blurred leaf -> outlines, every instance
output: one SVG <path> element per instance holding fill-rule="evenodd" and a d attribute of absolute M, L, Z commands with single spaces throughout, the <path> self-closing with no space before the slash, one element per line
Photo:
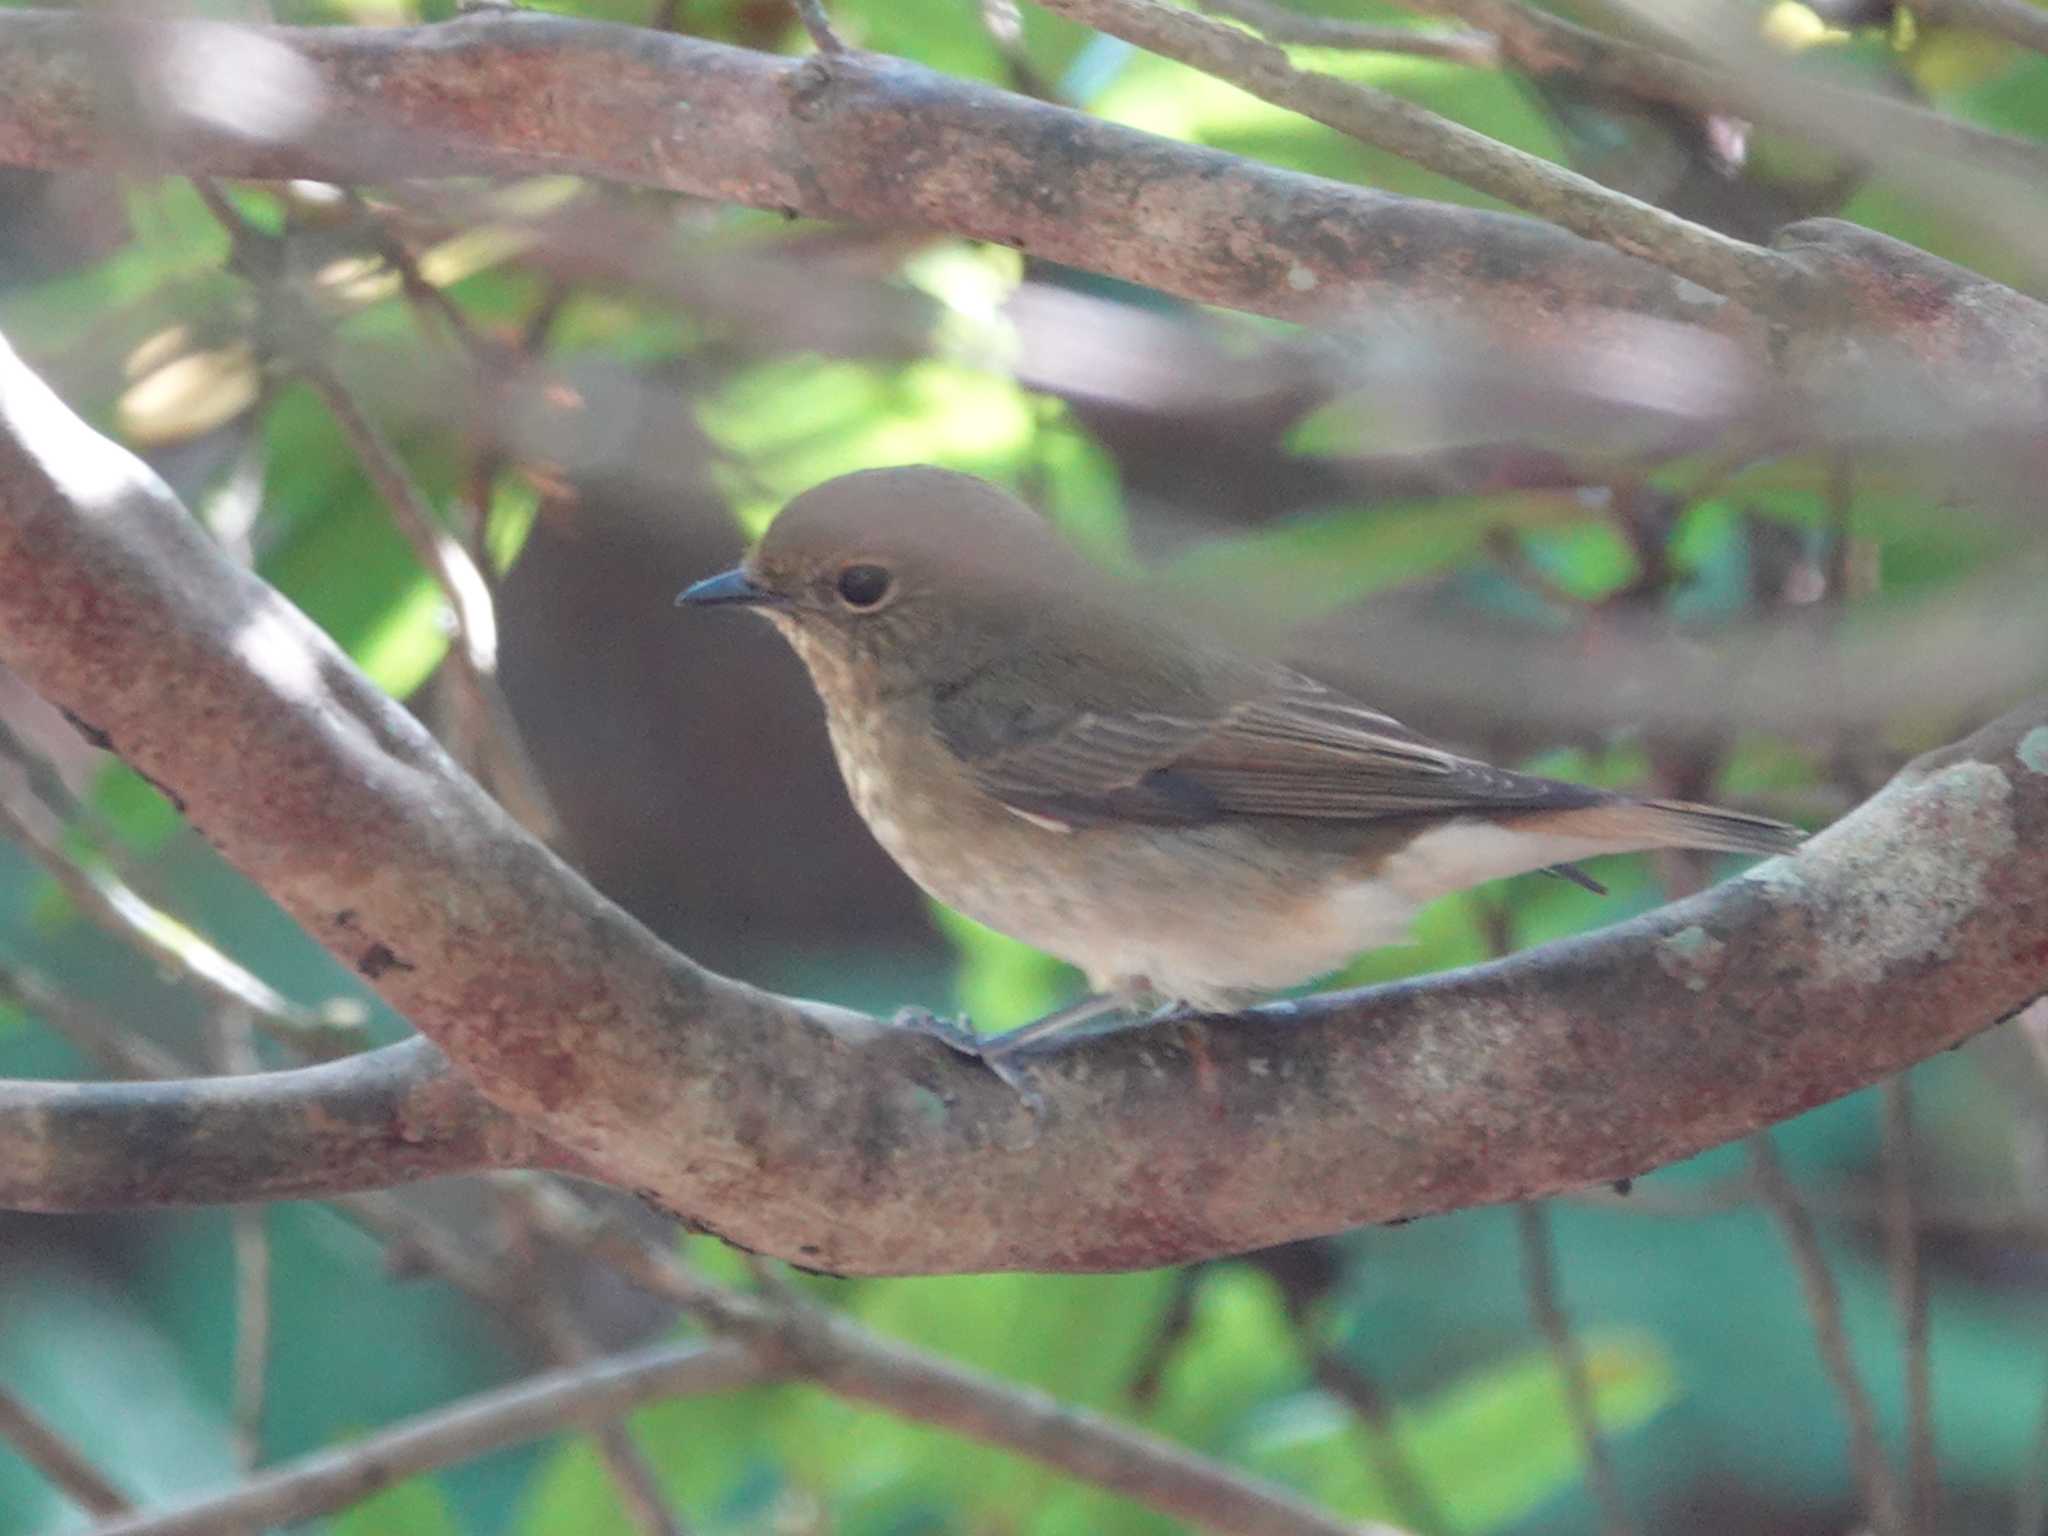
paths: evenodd
<path fill-rule="evenodd" d="M 1507 1526 L 1582 1479 L 1583 1455 L 1550 1354 L 1530 1351 L 1498 1363 L 1395 1413 L 1395 1433 L 1450 1519 L 1460 1531 L 1491 1531 Z M 1359 1517 L 1390 1518 L 1396 1513 L 1358 1448 L 1356 1419 L 1345 1406 L 1317 1392 L 1282 1400 L 1265 1413 L 1247 1452 L 1260 1469 L 1298 1483 L 1339 1511 Z M 1600 1427 L 1610 1436 L 1643 1423 L 1676 1398 L 1677 1384 L 1670 1358 L 1650 1335 L 1631 1331 L 1589 1330 L 1579 1334 Z"/>
<path fill-rule="evenodd" d="M 334 1536 L 462 1536 L 462 1529 L 444 1492 L 430 1476 L 405 1481 L 353 1506 L 331 1520 L 330 1529 Z"/>
<path fill-rule="evenodd" d="M 89 806 L 109 823 L 125 847 L 146 854 L 154 852 L 183 825 L 183 819 L 167 797 L 121 760 L 110 760 L 96 776 L 88 795 Z"/>
<path fill-rule="evenodd" d="M 1492 529 L 1587 521 L 1589 513 L 1574 497 L 1517 493 L 1374 505 L 1298 517 L 1253 535 L 1209 540 L 1180 558 L 1162 576 L 1168 589 L 1246 610 L 1286 613 L 1292 622 L 1308 622 L 1371 593 L 1439 571 L 1481 548 Z"/>
<path fill-rule="evenodd" d="M 791 358 L 750 367 L 703 401 L 700 416 L 707 434 L 739 462 L 720 471 L 737 515 L 751 534 L 755 535 L 793 495 L 827 479 L 862 468 L 933 462 L 1010 482 L 1032 441 L 1034 421 L 1030 398 L 1013 380 L 931 360 L 895 367 Z"/>
<path fill-rule="evenodd" d="M 319 624 L 386 690 L 401 699 L 423 682 L 444 655 L 448 641 L 443 596 L 420 566 L 319 401 L 305 388 L 283 391 L 264 421 L 276 542 L 261 562 L 263 574 Z M 448 464 L 416 460 L 411 464 L 429 498 L 445 499 L 455 479 Z"/>
<path fill-rule="evenodd" d="M 982 1033 L 995 1032 L 1029 1022 L 1059 1007 L 1074 991 L 1075 971 L 1048 955 L 982 925 L 934 901 L 929 906 L 935 925 L 954 945 L 960 957 L 955 990 L 959 1007 Z"/>

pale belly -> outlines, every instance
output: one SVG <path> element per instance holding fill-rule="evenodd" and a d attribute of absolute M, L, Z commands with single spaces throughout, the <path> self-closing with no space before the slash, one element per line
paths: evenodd
<path fill-rule="evenodd" d="M 880 729 L 879 711 L 864 710 L 856 721 L 831 720 L 834 750 L 851 797 L 878 840 L 925 891 L 948 907 L 1079 967 L 1097 991 L 1224 1009 L 1326 976 L 1364 951 L 1409 941 L 1412 919 L 1429 901 L 1488 881 L 1616 849 L 1611 837 L 1566 836 L 1482 820 L 1322 822 L 1236 819 L 1195 826 L 1081 825 L 1070 828 L 1013 813 L 977 789 L 963 766 L 911 721 Z"/>
<path fill-rule="evenodd" d="M 1276 848 L 1257 828 L 1238 823 L 1198 827 L 1082 826 L 1063 831 L 998 807 L 943 772 L 916 775 L 929 791 L 909 796 L 861 756 L 841 752 L 841 765 L 851 796 L 879 842 L 929 895 L 973 919 L 1077 966 L 1095 991 L 1223 1009 L 1327 975 L 1364 950 L 1406 941 L 1418 902 L 1382 881 L 1357 878 L 1355 859 L 1302 846 Z"/>

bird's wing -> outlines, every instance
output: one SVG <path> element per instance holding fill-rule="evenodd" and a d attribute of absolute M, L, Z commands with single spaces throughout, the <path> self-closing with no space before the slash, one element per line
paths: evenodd
<path fill-rule="evenodd" d="M 943 712 L 938 721 L 941 736 L 972 772 L 981 788 L 1018 811 L 1077 824 L 1119 820 L 1191 825 L 1237 815 L 1355 819 L 1487 809 L 1560 809 L 1604 802 L 1605 792 L 1504 770 L 1439 748 L 1395 721 L 1289 669 L 1261 669 L 1259 686 L 1224 704 L 1181 712 L 1085 710 L 1002 734 L 951 730 Z"/>

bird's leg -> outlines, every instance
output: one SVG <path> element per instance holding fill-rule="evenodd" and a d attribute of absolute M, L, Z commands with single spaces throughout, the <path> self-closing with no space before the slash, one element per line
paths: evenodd
<path fill-rule="evenodd" d="M 1007 1058 L 1020 1047 L 1044 1039 L 1104 1015 L 1130 1009 L 1128 1000 L 1113 993 L 1088 996 L 1005 1033 L 985 1038 L 976 1035 L 963 1020 L 946 1019 L 919 1008 L 902 1008 L 892 1022 L 936 1039 L 961 1054 L 980 1061 L 1023 1097 L 1035 1113 L 1044 1106 L 1042 1098 Z"/>
<path fill-rule="evenodd" d="M 982 1042 L 981 1055 L 989 1060 L 1008 1055 L 1023 1046 L 1046 1038 L 1109 1013 L 1125 1010 L 1127 1005 L 1123 998 L 1111 993 L 1092 995 Z"/>

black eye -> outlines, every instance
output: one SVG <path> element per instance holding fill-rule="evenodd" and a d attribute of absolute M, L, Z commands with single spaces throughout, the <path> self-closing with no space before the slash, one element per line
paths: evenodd
<path fill-rule="evenodd" d="M 854 564 L 840 571 L 836 585 L 838 593 L 845 603 L 854 608 L 870 608 L 881 602 L 891 587 L 891 575 L 885 568 L 870 564 Z"/>

